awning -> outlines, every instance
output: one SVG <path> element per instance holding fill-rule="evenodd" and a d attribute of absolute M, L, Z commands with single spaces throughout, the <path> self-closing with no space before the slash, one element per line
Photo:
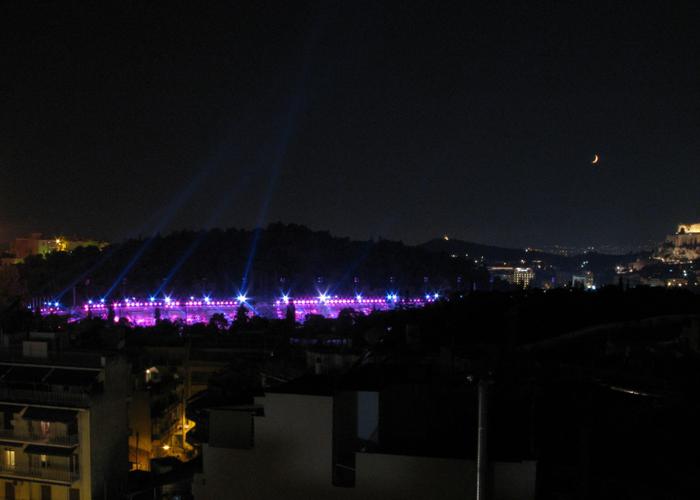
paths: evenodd
<path fill-rule="evenodd" d="M 0 447 L 21 447 L 24 445 L 23 444 L 18 442 L 4 441 L 0 440 Z"/>
<path fill-rule="evenodd" d="M 75 419 L 77 414 L 77 410 L 70 410 L 36 407 L 29 406 L 22 416 L 22 419 L 36 421 L 59 422 L 69 422 Z"/>
<path fill-rule="evenodd" d="M 67 448 L 63 447 L 58 447 L 39 445 L 35 445 L 27 445 L 23 452 L 28 454 L 39 455 L 62 456 L 69 456 L 73 454 L 76 448 L 76 447 Z"/>

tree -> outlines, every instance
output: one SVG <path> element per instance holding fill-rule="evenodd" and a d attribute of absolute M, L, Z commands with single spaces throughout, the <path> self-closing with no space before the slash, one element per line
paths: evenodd
<path fill-rule="evenodd" d="M 228 321 L 225 316 L 221 313 L 216 313 L 211 316 L 209 322 L 209 326 L 214 329 L 218 331 L 222 331 L 226 329 L 228 325 Z"/>
<path fill-rule="evenodd" d="M 337 325 L 338 331 L 343 333 L 347 333 L 352 330 L 356 323 L 359 316 L 359 313 L 352 308 L 343 308 L 339 313 L 337 319 Z"/>
<path fill-rule="evenodd" d="M 293 326 L 296 322 L 296 311 L 295 306 L 293 302 L 290 302 L 287 306 L 286 310 L 285 317 L 286 322 Z"/>
<path fill-rule="evenodd" d="M 236 312 L 235 320 L 234 321 L 234 325 L 241 327 L 247 325 L 249 321 L 248 310 L 243 303 L 238 308 Z"/>
<path fill-rule="evenodd" d="M 25 298 L 27 292 L 25 284 L 22 280 L 16 266 L 0 266 L 0 310 L 4 309 L 13 303 L 18 302 Z"/>

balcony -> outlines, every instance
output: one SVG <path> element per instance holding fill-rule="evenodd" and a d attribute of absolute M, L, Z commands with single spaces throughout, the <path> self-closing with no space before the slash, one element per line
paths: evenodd
<path fill-rule="evenodd" d="M 0 401 L 9 401 L 26 403 L 41 404 L 65 405 L 77 407 L 89 407 L 90 399 L 88 394 L 80 392 L 52 391 L 48 390 L 28 389 L 16 388 L 5 386 L 0 386 Z"/>
<path fill-rule="evenodd" d="M 78 444 L 78 434 L 60 434 L 44 436 L 34 433 L 29 433 L 11 429 L 0 429 L 0 439 L 22 442 L 63 446 L 73 446 Z"/>
<path fill-rule="evenodd" d="M 80 479 L 78 472 L 73 472 L 66 468 L 52 467 L 41 468 L 20 466 L 11 467 L 4 464 L 0 464 L 0 476 L 16 479 L 38 480 L 64 483 L 69 485 Z"/>

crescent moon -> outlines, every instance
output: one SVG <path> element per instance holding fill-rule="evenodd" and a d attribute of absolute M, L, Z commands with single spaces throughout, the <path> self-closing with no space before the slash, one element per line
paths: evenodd
<path fill-rule="evenodd" d="M 595 154 L 594 157 L 593 161 L 591 163 L 594 165 L 598 164 L 600 159 L 598 154 Z"/>

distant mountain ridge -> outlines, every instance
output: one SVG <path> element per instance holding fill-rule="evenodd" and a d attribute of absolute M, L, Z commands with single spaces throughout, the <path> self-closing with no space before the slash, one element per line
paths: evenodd
<path fill-rule="evenodd" d="M 410 245 L 382 239 L 361 241 L 336 237 L 325 231 L 314 231 L 301 225 L 274 223 L 258 231 L 231 228 L 173 232 L 167 235 L 127 240 L 101 250 L 97 248 L 78 248 L 70 252 L 53 252 L 45 256 L 30 256 L 17 267 L 30 295 L 36 297 L 74 297 L 78 300 L 101 297 L 146 296 L 153 294 L 234 296 L 241 290 L 257 296 L 277 296 L 284 291 L 299 295 L 326 291 L 330 293 L 383 293 L 390 290 L 419 295 L 428 291 L 487 286 L 489 278 L 485 266 L 506 262 L 516 264 L 523 260 L 530 266 L 535 259 L 562 271 L 577 272 L 585 262 L 585 270 L 614 273 L 614 265 L 632 262 L 637 255 L 614 256 L 594 253 L 573 257 L 454 240 L 435 239 L 420 245 Z"/>

